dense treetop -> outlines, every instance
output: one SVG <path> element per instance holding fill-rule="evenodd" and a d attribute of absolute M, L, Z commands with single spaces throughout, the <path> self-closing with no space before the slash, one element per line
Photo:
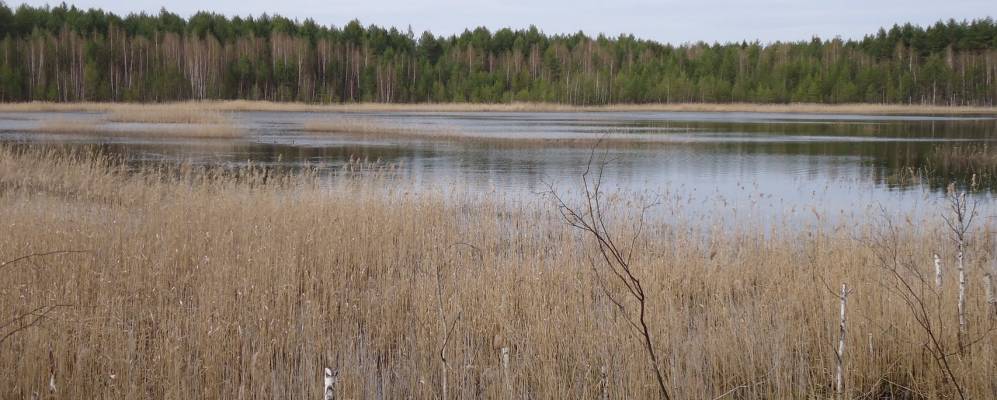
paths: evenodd
<path fill-rule="evenodd" d="M 187 19 L 163 9 L 158 15 L 132 14 L 123 17 L 97 9 L 85 10 L 63 4 L 55 7 L 0 6 L 0 99 L 7 101 L 163 101 L 193 99 L 254 99 L 319 102 L 489 102 L 538 101 L 586 104 L 665 102 L 865 102 L 993 105 L 997 95 L 997 26 L 992 19 L 939 22 L 931 26 L 897 25 L 858 40 L 822 39 L 764 44 L 756 42 L 670 45 L 623 35 L 618 37 L 590 36 L 581 33 L 549 36 L 536 28 L 491 30 L 481 27 L 446 37 L 350 22 L 341 27 L 320 25 L 309 19 L 300 22 L 279 16 L 231 17 L 201 11 Z"/>

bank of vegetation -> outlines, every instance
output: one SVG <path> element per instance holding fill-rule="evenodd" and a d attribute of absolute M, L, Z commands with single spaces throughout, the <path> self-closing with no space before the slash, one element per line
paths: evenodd
<path fill-rule="evenodd" d="M 41 7 L 0 5 L 0 100 L 8 102 L 39 101 L 131 101 L 154 102 L 213 99 L 236 99 L 309 102 L 446 103 L 494 103 L 535 102 L 582 105 L 658 103 L 870 103 L 992 106 L 997 98 L 997 26 L 991 18 L 960 22 L 951 20 L 924 27 L 905 24 L 882 29 L 859 40 L 815 39 L 811 41 L 666 44 L 625 35 L 545 34 L 539 28 L 489 30 L 485 28 L 470 29 L 458 35 L 443 36 L 365 25 L 355 20 L 340 26 L 321 25 L 312 20 L 297 21 L 278 16 L 231 17 L 205 12 L 185 18 L 163 9 L 158 15 L 132 14 L 121 16 L 98 9 L 83 10 L 71 6 Z"/>
<path fill-rule="evenodd" d="M 108 112 L 120 114 L 155 112 L 164 112 L 176 108 L 195 108 L 203 112 L 311 112 L 315 113 L 332 112 L 737 112 L 770 113 L 851 114 L 864 115 L 928 115 L 983 116 L 997 114 L 997 106 L 957 106 L 914 104 L 877 104 L 859 103 L 837 104 L 805 103 L 770 104 L 740 103 L 655 103 L 633 104 L 579 105 L 553 103 L 531 102 L 491 103 L 389 103 L 364 102 L 360 103 L 323 103 L 281 102 L 257 100 L 193 100 L 191 101 L 155 103 L 97 102 L 34 102 L 0 103 L 0 112 Z"/>

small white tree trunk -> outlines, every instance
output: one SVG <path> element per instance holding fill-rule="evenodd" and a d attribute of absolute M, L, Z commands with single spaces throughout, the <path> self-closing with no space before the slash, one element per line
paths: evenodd
<path fill-rule="evenodd" d="M 992 257 L 989 272 L 985 273 L 984 278 L 985 290 L 990 313 L 992 317 L 997 317 L 997 294 L 995 294 L 994 282 L 994 277 L 997 276 L 997 242 L 995 242 L 994 256 Z"/>
<path fill-rule="evenodd" d="M 964 245 L 961 238 L 958 243 L 957 256 L 958 280 L 958 301 L 959 337 L 960 349 L 962 349 L 962 341 L 967 329 L 967 323 L 965 315 L 966 289 L 966 273 L 964 265 Z"/>
<path fill-rule="evenodd" d="M 510 358 L 509 353 L 509 347 L 502 347 L 500 350 L 501 360 L 503 372 L 503 379 L 507 390 L 510 391 L 511 396 L 511 386 L 509 370 L 509 362 Z"/>
<path fill-rule="evenodd" d="M 840 302 L 840 313 L 839 336 L 838 347 L 836 355 L 836 367 L 835 390 L 838 397 L 843 399 L 844 395 L 844 361 L 846 333 L 846 313 L 847 297 L 849 293 L 847 285 L 843 283 L 841 287 Z"/>
<path fill-rule="evenodd" d="M 325 368 L 324 373 L 324 400 L 333 400 L 335 397 L 335 390 L 336 376 L 330 368 Z"/>
<path fill-rule="evenodd" d="M 941 259 L 939 255 L 936 252 L 934 255 L 935 279 L 935 284 L 937 289 L 941 289 L 943 282 L 943 269 Z"/>
<path fill-rule="evenodd" d="M 997 316 L 997 297 L 994 292 L 993 274 L 988 272 L 984 276 L 984 283 L 986 298 L 990 313 L 994 316 Z"/>
<path fill-rule="evenodd" d="M 509 361 L 509 351 L 508 347 L 502 347 L 501 350 L 501 354 L 502 366 L 505 373 L 508 373 Z"/>
<path fill-rule="evenodd" d="M 608 386 L 609 388 L 608 377 L 608 368 L 604 365 L 600 367 L 600 399 L 605 400 L 609 400 L 610 396 L 609 395 L 609 391 Z"/>

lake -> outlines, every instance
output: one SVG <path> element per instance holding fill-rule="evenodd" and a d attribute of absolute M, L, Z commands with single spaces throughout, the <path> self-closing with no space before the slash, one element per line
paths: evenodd
<path fill-rule="evenodd" d="M 101 113 L 35 113 L 0 113 L 0 142 L 46 146 L 95 146 L 135 163 L 189 163 L 215 165 L 255 164 L 294 168 L 309 165 L 342 166 L 353 157 L 396 166 L 394 178 L 416 190 L 459 188 L 500 198 L 519 199 L 537 197 L 551 186 L 569 192 L 577 186 L 598 142 L 597 159 L 605 162 L 604 179 L 606 189 L 640 193 L 679 206 L 683 218 L 713 216 L 744 221 L 835 221 L 862 216 L 882 208 L 898 213 L 935 214 L 948 181 L 968 182 L 968 173 L 932 166 L 926 160 L 933 151 L 954 146 L 976 146 L 993 142 L 997 128 L 995 117 L 888 116 L 761 113 L 622 112 L 536 113 L 470 112 L 429 113 L 425 112 L 348 113 L 349 117 L 427 131 L 450 132 L 449 137 L 336 135 L 305 132 L 302 128 L 306 122 L 335 119 L 343 113 L 237 112 L 230 115 L 248 133 L 243 140 L 211 140 L 47 134 L 30 132 L 45 120 L 98 120 Z M 993 200 L 993 185 L 987 176 L 975 197 L 987 211 Z M 112 124 L 117 129 L 141 130 L 145 124 Z"/>

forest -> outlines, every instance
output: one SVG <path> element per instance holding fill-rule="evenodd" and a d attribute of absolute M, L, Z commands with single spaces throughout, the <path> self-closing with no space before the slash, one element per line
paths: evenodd
<path fill-rule="evenodd" d="M 414 103 L 472 102 L 477 103 L 545 102 L 581 105 L 708 102 L 801 103 L 872 103 L 993 106 L 997 95 L 997 25 L 991 17 L 967 21 L 944 20 L 927 27 L 905 24 L 881 29 L 858 40 L 812 38 L 808 41 L 762 43 L 752 42 L 667 44 L 626 35 L 611 37 L 581 33 L 548 35 L 536 27 L 490 31 L 482 26 L 450 37 L 363 24 L 355 19 L 342 26 L 323 26 L 310 19 L 299 21 L 273 15 L 230 17 L 204 11 L 187 18 L 163 9 L 156 15 L 135 12 L 124 17 L 98 9 L 82 9 L 64 4 L 54 7 L 0 6 L 0 102 L 42 101 L 155 102 L 215 99 L 238 99 L 319 103 L 352 102 Z"/>

